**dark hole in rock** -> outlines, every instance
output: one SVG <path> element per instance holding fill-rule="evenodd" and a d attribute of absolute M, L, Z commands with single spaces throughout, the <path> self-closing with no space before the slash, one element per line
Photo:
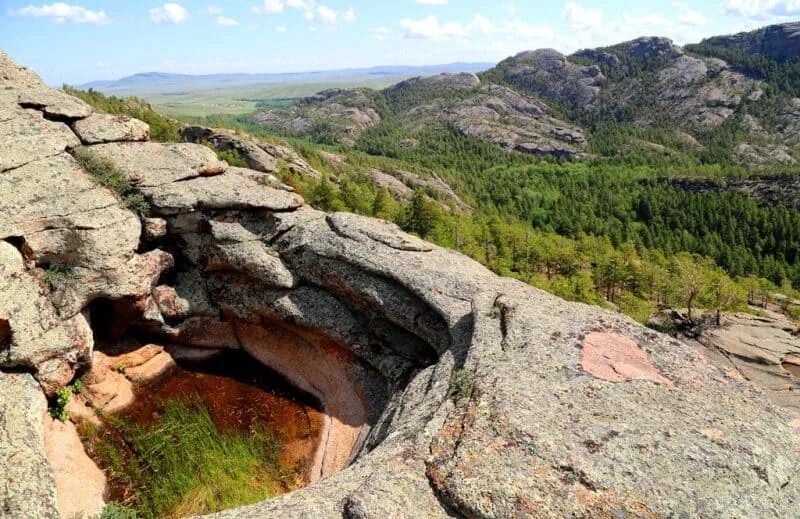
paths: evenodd
<path fill-rule="evenodd" d="M 130 299 L 113 300 L 100 298 L 93 301 L 88 308 L 89 318 L 96 343 L 108 343 L 120 340 L 128 332 L 131 325 L 141 319 L 142 311 L 137 306 L 135 301 Z"/>
<path fill-rule="evenodd" d="M 8 320 L 0 319 L 0 350 L 7 348 L 10 344 L 11 340 L 11 331 L 10 324 Z"/>

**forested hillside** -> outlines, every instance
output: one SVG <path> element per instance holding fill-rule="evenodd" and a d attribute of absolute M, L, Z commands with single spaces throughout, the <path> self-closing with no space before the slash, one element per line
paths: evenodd
<path fill-rule="evenodd" d="M 301 174 L 282 163 L 276 174 L 320 209 L 351 211 L 387 219 L 429 240 L 463 252 L 501 274 L 511 276 L 570 299 L 616 308 L 644 322 L 660 308 L 744 309 L 747 303 L 761 303 L 778 291 L 796 299 L 800 285 L 800 220 L 796 191 L 767 190 L 768 198 L 733 185 L 757 185 L 798 177 L 792 128 L 800 123 L 786 108 L 796 102 L 797 61 L 757 57 L 707 41 L 681 50 L 665 40 L 650 38 L 562 58 L 550 51 L 519 54 L 479 77 L 468 74 L 407 81 L 384 91 L 330 91 L 256 118 L 223 116 L 190 120 L 210 126 L 235 128 L 241 134 L 272 142 L 288 142 L 320 175 Z M 164 138 L 172 138 L 171 125 L 140 103 L 77 92 L 84 100 L 113 113 L 127 112 L 167 129 Z M 647 101 L 648 89 L 674 86 L 682 74 L 696 80 L 674 96 Z M 699 114 L 691 125 L 672 124 L 670 112 Z M 457 197 L 445 196 L 425 179 L 445 180 Z M 489 124 L 474 118 L 488 109 L 499 115 Z M 720 78 L 735 86 L 736 91 L 718 91 Z M 761 131 L 766 121 L 777 121 L 772 132 Z M 627 102 L 614 104 L 607 101 L 612 94 Z M 798 312 L 787 300 L 787 311 Z"/>

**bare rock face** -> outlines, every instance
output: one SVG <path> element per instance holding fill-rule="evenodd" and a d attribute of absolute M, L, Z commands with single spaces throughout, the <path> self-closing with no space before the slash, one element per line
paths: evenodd
<path fill-rule="evenodd" d="M 278 168 L 278 163 L 275 157 L 267 153 L 250 140 L 236 135 L 233 131 L 212 129 L 196 126 L 188 126 L 181 129 L 181 137 L 188 142 L 201 143 L 207 143 L 212 146 L 218 151 L 233 151 L 245 160 L 249 168 L 267 173 L 275 172 Z"/>
<path fill-rule="evenodd" d="M 795 59 L 800 53 L 800 22 L 791 22 L 783 24 L 772 25 L 749 32 L 744 32 L 727 36 L 719 36 L 706 39 L 702 43 L 721 46 L 739 51 L 747 55 L 759 54 L 780 61 Z"/>
<path fill-rule="evenodd" d="M 41 157 L 36 147 L 0 173 L 0 182 L 33 163 L 58 157 L 59 167 L 25 170 L 39 189 L 19 189 L 21 179 L 2 190 L 21 202 L 0 205 L 0 486 L 0 509 L 16 516 L 57 517 L 54 473 L 45 456 L 43 433 L 44 393 L 68 382 L 77 367 L 90 361 L 94 332 L 123 337 L 131 329 L 192 347 L 241 348 L 320 397 L 329 415 L 331 433 L 319 460 L 321 480 L 305 488 L 270 501 L 220 513 L 217 517 L 482 517 L 785 517 L 794 514 L 799 503 L 796 416 L 772 404 L 761 388 L 714 365 L 693 347 L 649 330 L 618 314 L 562 300 L 517 281 L 500 278 L 468 258 L 406 234 L 393 224 L 345 213 L 326 214 L 306 206 L 295 193 L 252 181 L 264 172 L 228 167 L 203 145 L 132 142 L 96 144 L 88 148 L 113 164 L 152 204 L 146 218 L 161 217 L 160 237 L 142 240 L 140 217 L 125 209 L 110 191 L 91 185 L 89 177 L 64 153 L 77 139 L 64 122 L 51 121 L 66 136 Z M 3 88 L 14 91 L 47 91 L 30 72 L 19 76 L 19 68 L 2 54 Z M 74 270 L 78 284 L 53 290 L 54 272 L 45 275 L 46 258 L 59 258 Z M 164 368 L 157 348 L 135 359 L 146 373 Z M 0 113 L 26 118 L 15 96 Z M 67 231 L 96 233 L 76 241 L 61 239 Z M 111 208 L 115 212 L 100 225 L 93 218 Z"/>
<path fill-rule="evenodd" d="M 0 371 L 0 474 L 4 485 L 0 488 L 0 511 L 6 517 L 40 517 L 50 519 L 56 519 L 60 517 L 57 506 L 55 481 L 51 467 L 45 455 L 44 434 L 44 422 L 47 409 L 47 403 L 36 381 L 28 374 L 6 373 Z"/>
<path fill-rule="evenodd" d="M 522 52 L 502 62 L 495 68 L 505 81 L 526 91 L 538 94 L 547 99 L 566 103 L 571 106 L 587 107 L 593 104 L 606 78 L 596 65 L 585 66 L 572 63 L 562 54 L 552 49 L 541 49 L 539 50 Z"/>
<path fill-rule="evenodd" d="M 328 127 L 342 144 L 351 144 L 366 129 L 380 122 L 381 118 L 374 100 L 374 93 L 368 89 L 331 89 L 306 98 L 285 108 L 268 110 L 255 115 L 253 121 L 268 127 L 279 130 L 289 135 L 303 136 L 320 127 Z"/>
<path fill-rule="evenodd" d="M 409 113 L 406 125 L 417 126 L 446 122 L 465 135 L 497 144 L 506 149 L 535 155 L 574 158 L 581 156 L 587 142 L 581 129 L 548 115 L 550 109 L 544 103 L 522 95 L 506 87 L 488 84 L 455 101 L 443 98 L 414 109 Z"/>
<path fill-rule="evenodd" d="M 766 389 L 771 400 L 776 404 L 800 412 L 800 365 L 800 340 L 796 324 L 777 314 L 765 311 L 763 316 L 755 316 L 742 314 L 726 315 L 720 325 L 708 328 L 699 335 L 697 341 L 705 347 L 703 351 L 716 363 L 726 369 Z"/>
<path fill-rule="evenodd" d="M 399 83 L 380 92 L 363 89 L 326 91 L 285 108 L 266 111 L 255 116 L 255 122 L 286 133 L 298 135 L 318 135 L 322 131 L 328 137 L 337 139 L 341 144 L 350 145 L 367 129 L 381 122 L 379 107 L 386 105 L 403 131 L 411 135 L 432 126 L 447 125 L 467 136 L 497 144 L 508 150 L 538 155 L 571 158 L 581 156 L 586 145 L 586 140 L 581 129 L 551 116 L 549 107 L 540 101 L 526 96 L 504 86 L 483 83 L 476 74 L 462 73 L 413 78 Z M 594 78 L 588 82 L 594 85 L 603 78 Z M 406 139 L 406 145 L 413 144 L 413 140 Z"/>
<path fill-rule="evenodd" d="M 123 141 L 145 141 L 149 139 L 149 126 L 145 123 L 124 115 L 94 114 L 78 121 L 73 124 L 73 129 L 84 144 L 94 144 Z"/>

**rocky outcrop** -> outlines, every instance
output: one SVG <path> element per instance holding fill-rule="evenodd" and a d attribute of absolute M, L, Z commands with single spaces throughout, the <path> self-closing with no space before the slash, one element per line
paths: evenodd
<path fill-rule="evenodd" d="M 692 192 L 717 192 L 730 191 L 740 193 L 753 198 L 758 204 L 766 206 L 782 205 L 796 211 L 800 209 L 800 179 L 792 175 L 778 175 L 774 176 L 753 176 L 742 180 L 728 179 L 724 181 L 706 180 L 691 178 L 673 178 L 668 181 L 673 185 Z"/>
<path fill-rule="evenodd" d="M 800 500 L 796 451 L 800 433 L 790 413 L 771 404 L 762 389 L 710 363 L 701 352 L 608 311 L 564 301 L 517 281 L 498 277 L 466 257 L 405 234 L 393 224 L 345 213 L 326 214 L 306 206 L 296 194 L 255 181 L 263 172 L 229 167 L 202 145 L 131 142 L 90 145 L 88 151 L 106 160 L 146 197 L 151 207 L 145 217 L 128 212 L 112 192 L 96 187 L 66 151 L 77 142 L 66 122 L 52 121 L 37 137 L 50 142 L 43 158 L 35 145 L 0 173 L 0 180 L 21 176 L 5 190 L 18 200 L 22 179 L 39 186 L 22 191 L 31 216 L 21 220 L 22 203 L 0 205 L 0 294 L 0 336 L 4 342 L 0 364 L 0 377 L 0 508 L 28 516 L 57 517 L 53 471 L 45 456 L 43 433 L 44 395 L 56 380 L 67 382 L 76 367 L 89 362 L 94 335 L 118 340 L 135 331 L 191 346 L 242 348 L 319 396 L 339 437 L 322 456 L 321 481 L 270 501 L 220 513 L 217 517 L 538 517 L 791 516 Z M 56 258 L 80 281 L 70 290 L 50 291 L 45 287 L 45 258 Z M 0 54 L 3 91 L 48 91 L 27 71 L 21 84 L 8 76 L 19 67 Z M 19 98 L 5 95 L 4 112 L 19 118 L 38 118 L 51 99 L 44 98 L 34 113 L 21 108 Z M 165 221 L 165 234 L 142 240 L 140 217 Z M 63 162 L 60 168 L 29 165 L 54 157 Z M 94 223 L 93 214 L 115 211 L 106 225 Z M 80 240 L 61 239 L 68 230 L 79 234 Z M 286 343 L 302 344 L 302 356 Z M 77 195 L 61 187 L 76 183 Z M 88 329 L 88 337 L 68 330 Z M 47 375 L 63 369 L 63 378 Z"/>
<path fill-rule="evenodd" d="M 789 23 L 767 26 L 754 31 L 725 36 L 718 36 L 702 40 L 702 44 L 718 46 L 741 52 L 747 55 L 762 55 L 778 61 L 794 60 L 800 53 L 800 22 L 791 22 Z"/>
<path fill-rule="evenodd" d="M 418 128 L 430 125 L 445 123 L 467 136 L 496 144 L 507 150 L 535 155 L 573 159 L 581 156 L 587 142 L 581 129 L 550 116 L 547 105 L 502 86 L 488 85 L 479 88 L 456 100 L 446 97 L 440 98 L 429 103 L 412 109 L 404 119 L 403 127 Z"/>
<path fill-rule="evenodd" d="M 606 79 L 597 65 L 584 66 L 572 63 L 562 54 L 552 49 L 541 49 L 539 50 L 522 52 L 499 63 L 495 70 L 503 82 L 513 85 L 523 91 L 534 93 L 546 99 L 584 108 L 592 106 Z"/>
<path fill-rule="evenodd" d="M 255 115 L 254 120 L 264 126 L 294 135 L 312 135 L 318 138 L 335 139 L 343 145 L 353 145 L 363 131 L 384 121 L 405 135 L 415 135 L 427 128 L 445 125 L 467 136 L 496 144 L 508 150 L 537 155 L 564 158 L 574 158 L 582 155 L 587 143 L 581 129 L 552 116 L 548 105 L 503 86 L 482 82 L 476 74 L 459 74 L 442 74 L 435 76 L 409 79 L 379 92 L 363 89 L 327 91 L 282 109 L 274 109 Z M 414 140 L 404 139 L 405 145 L 413 144 Z M 379 116 L 382 108 L 385 115 Z"/>
<path fill-rule="evenodd" d="M 233 131 L 221 129 L 215 129 L 198 126 L 187 126 L 180 129 L 181 137 L 187 142 L 205 144 L 212 147 L 217 151 L 232 151 L 246 162 L 248 168 L 265 173 L 274 173 L 285 167 L 291 172 L 317 179 L 321 178 L 321 174 L 312 167 L 290 147 L 266 142 L 242 136 Z M 262 177 L 278 188 L 278 181 L 273 177 Z"/>
<path fill-rule="evenodd" d="M 273 109 L 258 113 L 253 117 L 253 121 L 288 135 L 297 136 L 307 135 L 314 131 L 324 130 L 334 135 L 344 144 L 352 144 L 364 130 L 380 122 L 381 118 L 375 99 L 375 92 L 368 89 L 331 89 L 303 99 L 282 109 Z"/>
<path fill-rule="evenodd" d="M 760 316 L 741 314 L 726 315 L 719 326 L 712 326 L 702 331 L 696 340 L 705 347 L 700 350 L 718 364 L 767 390 L 771 400 L 777 405 L 800 412 L 800 338 L 797 324 L 776 313 L 762 310 Z"/>
<path fill-rule="evenodd" d="M 473 209 L 460 198 L 446 182 L 432 171 L 427 178 L 408 171 L 398 170 L 373 170 L 370 174 L 371 179 L 377 187 L 386 189 L 396 200 L 407 202 L 412 199 L 415 190 L 422 190 L 433 195 L 446 209 L 453 206 L 464 212 L 469 212 Z"/>

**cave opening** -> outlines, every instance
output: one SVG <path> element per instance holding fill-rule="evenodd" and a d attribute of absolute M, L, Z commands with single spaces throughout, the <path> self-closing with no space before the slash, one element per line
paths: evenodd
<path fill-rule="evenodd" d="M 91 303 L 86 312 L 96 340 L 92 365 L 70 386 L 75 392 L 69 407 L 69 420 L 75 423 L 84 451 L 105 474 L 104 501 L 112 506 L 132 508 L 141 517 L 179 517 L 211 513 L 264 500 L 302 487 L 320 478 L 323 453 L 331 427 L 323 392 L 309 392 L 256 356 L 242 349 L 212 349 L 171 342 L 145 326 L 140 301 L 99 299 Z M 288 335 L 279 337 L 281 341 L 297 340 Z"/>

